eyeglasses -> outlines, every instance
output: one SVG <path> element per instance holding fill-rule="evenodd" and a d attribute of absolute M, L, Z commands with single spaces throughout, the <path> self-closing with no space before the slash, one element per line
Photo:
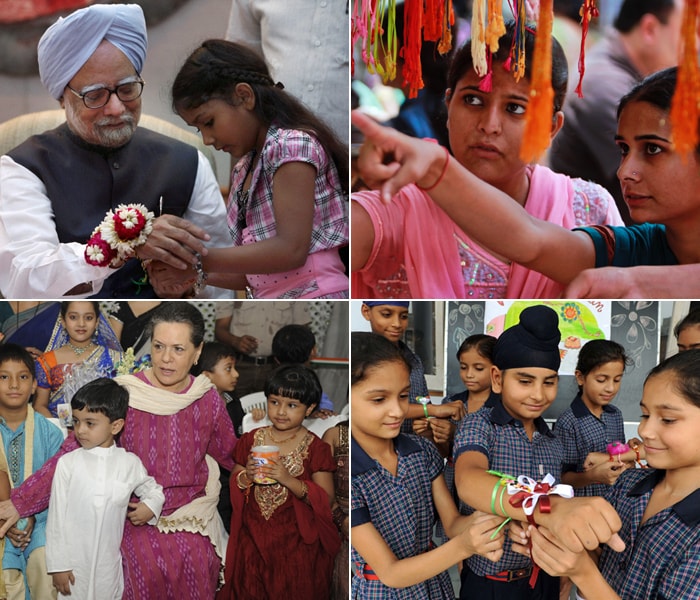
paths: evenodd
<path fill-rule="evenodd" d="M 106 105 L 109 101 L 112 94 L 116 94 L 119 100 L 124 103 L 133 101 L 137 99 L 141 96 L 145 82 L 142 79 L 121 84 L 113 89 L 105 87 L 96 88 L 84 93 L 79 92 L 67 85 L 66 87 L 78 97 L 81 98 L 86 107 L 90 109 L 98 109 Z"/>

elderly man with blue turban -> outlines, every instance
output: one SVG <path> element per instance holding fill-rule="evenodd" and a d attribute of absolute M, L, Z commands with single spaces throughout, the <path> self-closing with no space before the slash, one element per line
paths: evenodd
<path fill-rule="evenodd" d="M 139 5 L 96 4 L 60 19 L 43 34 L 37 50 L 41 81 L 65 110 L 67 121 L 56 129 L 32 137 L 0 158 L 0 290 L 5 297 L 45 298 L 66 297 L 150 297 L 156 293 L 145 281 L 142 263 L 133 258 L 117 268 L 89 264 L 85 257 L 86 242 L 108 212 L 123 204 L 142 204 L 156 215 L 148 241 L 135 250 L 139 259 L 159 259 L 181 269 L 197 263 L 195 252 L 205 252 L 204 242 L 214 246 L 230 246 L 224 206 L 215 177 L 207 160 L 194 147 L 139 127 L 143 81 L 140 75 L 146 55 L 147 41 L 145 18 Z"/>

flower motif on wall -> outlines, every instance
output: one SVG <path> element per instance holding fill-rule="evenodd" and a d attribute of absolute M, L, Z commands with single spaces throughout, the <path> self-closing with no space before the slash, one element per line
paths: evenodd
<path fill-rule="evenodd" d="M 656 304 L 647 300 L 638 301 L 619 301 L 615 304 L 624 311 L 611 315 L 611 328 L 620 330 L 624 335 L 625 346 L 628 351 L 630 357 L 634 362 L 634 366 L 638 368 L 642 367 L 642 355 L 644 351 L 652 348 L 652 341 L 657 336 L 658 324 L 656 319 L 645 313 Z"/>

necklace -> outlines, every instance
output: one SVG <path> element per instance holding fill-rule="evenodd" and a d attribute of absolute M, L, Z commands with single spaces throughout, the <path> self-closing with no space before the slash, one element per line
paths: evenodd
<path fill-rule="evenodd" d="M 249 198 L 250 186 L 252 183 L 252 173 L 254 169 L 257 155 L 257 150 L 253 149 L 250 160 L 247 166 L 245 175 L 236 193 L 236 198 L 238 210 L 237 219 L 237 229 L 241 235 L 246 226 L 246 215 Z M 250 178 L 248 189 L 242 190 L 246 182 Z"/>
<path fill-rule="evenodd" d="M 269 439 L 277 444 L 281 444 L 290 441 L 296 437 L 300 431 L 300 429 L 297 430 L 292 436 L 279 440 L 275 439 L 273 435 L 272 434 L 272 427 L 268 427 L 267 432 Z"/>
<path fill-rule="evenodd" d="M 93 346 L 93 343 L 91 342 L 87 345 L 83 347 L 77 346 L 75 345 L 69 340 L 67 344 L 73 351 L 74 352 L 76 356 L 80 356 Z"/>

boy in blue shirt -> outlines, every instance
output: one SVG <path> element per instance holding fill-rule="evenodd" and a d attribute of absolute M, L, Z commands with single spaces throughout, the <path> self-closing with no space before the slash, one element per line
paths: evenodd
<path fill-rule="evenodd" d="M 17 373 L 25 383 L 18 387 L 0 385 L 0 436 L 2 440 L 2 448 L 7 458 L 11 483 L 13 487 L 20 485 L 30 475 L 41 468 L 46 461 L 56 453 L 63 441 L 63 434 L 58 427 L 33 410 L 29 403 L 36 389 L 35 367 L 33 358 L 23 347 L 13 344 L 0 345 L 0 377 L 8 380 L 10 371 Z M 45 552 L 47 510 L 26 519 L 23 528 L 13 527 L 7 537 L 2 565 L 8 597 L 42 600 L 57 597 L 51 578 L 46 569 Z"/>

